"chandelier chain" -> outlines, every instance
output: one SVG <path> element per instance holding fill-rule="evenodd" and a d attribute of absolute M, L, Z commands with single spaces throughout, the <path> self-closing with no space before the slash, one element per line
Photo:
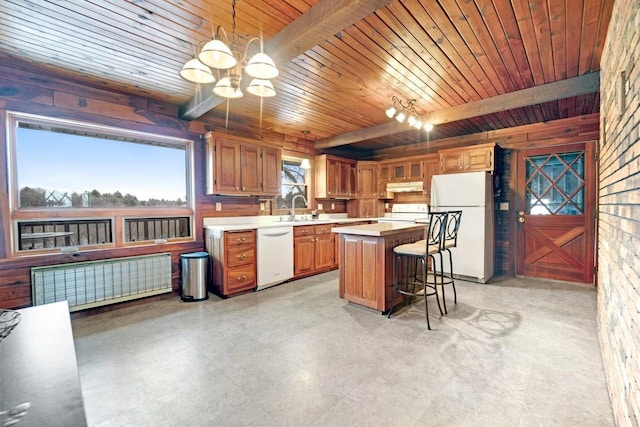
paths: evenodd
<path fill-rule="evenodd" d="M 232 33 L 235 37 L 236 31 L 236 0 L 232 0 Z"/>

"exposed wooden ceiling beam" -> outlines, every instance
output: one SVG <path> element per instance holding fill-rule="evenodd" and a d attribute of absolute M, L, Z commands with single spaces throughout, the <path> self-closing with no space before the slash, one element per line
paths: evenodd
<path fill-rule="evenodd" d="M 436 111 L 428 114 L 424 117 L 427 121 L 435 125 L 456 121 L 552 101 L 595 92 L 599 90 L 600 75 L 598 71 L 580 76 L 517 91 Z M 394 120 L 382 124 L 336 136 L 317 140 L 314 145 L 314 149 L 325 149 L 369 140 L 407 131 L 407 126 Z"/>
<path fill-rule="evenodd" d="M 344 29 L 366 17 L 378 9 L 389 4 L 392 0 L 321 0 L 307 11 L 264 43 L 265 50 L 277 64 L 285 64 Z M 205 96 L 197 95 L 192 98 L 180 108 L 180 118 L 186 120 L 193 120 L 201 116 L 227 99 L 213 95 L 212 91 L 213 85 L 208 85 L 201 91 Z"/>

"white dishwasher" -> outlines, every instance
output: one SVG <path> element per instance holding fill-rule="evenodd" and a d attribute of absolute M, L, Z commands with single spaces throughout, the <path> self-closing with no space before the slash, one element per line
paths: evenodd
<path fill-rule="evenodd" d="M 257 290 L 259 290 L 281 283 L 293 277 L 293 226 L 281 226 L 283 227 L 258 228 L 257 233 Z"/>

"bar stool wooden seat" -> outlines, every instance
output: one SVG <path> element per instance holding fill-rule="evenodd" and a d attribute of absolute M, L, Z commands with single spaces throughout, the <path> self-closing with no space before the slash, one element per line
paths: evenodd
<path fill-rule="evenodd" d="M 425 312 L 428 329 L 430 329 L 427 296 L 435 295 L 441 315 L 443 314 L 435 284 L 439 277 L 441 284 L 444 280 L 442 268 L 438 272 L 438 264 L 435 257 L 439 255 L 440 267 L 442 267 L 442 253 L 447 222 L 447 213 L 443 212 L 429 213 L 429 222 L 427 229 L 426 239 L 417 243 L 400 245 L 394 248 L 395 259 L 394 280 L 394 285 L 391 303 L 388 315 L 389 319 L 394 309 L 394 302 L 398 292 L 405 297 L 404 301 L 406 305 L 408 297 L 424 296 L 425 304 Z M 422 267 L 422 274 L 418 274 L 418 266 Z M 431 262 L 431 272 L 428 271 L 429 261 Z M 405 274 L 400 274 L 403 269 Z M 434 279 L 429 280 L 430 276 Z"/>

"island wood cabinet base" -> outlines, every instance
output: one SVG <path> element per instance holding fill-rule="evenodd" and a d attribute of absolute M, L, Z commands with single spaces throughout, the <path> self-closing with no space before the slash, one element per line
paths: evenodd
<path fill-rule="evenodd" d="M 417 241 L 423 239 L 424 230 L 412 230 L 391 235 L 383 236 L 368 236 L 352 234 L 340 234 L 339 252 L 340 260 L 339 285 L 339 295 L 342 299 L 374 309 L 384 313 L 389 311 L 393 290 L 394 256 L 393 250 L 396 246 Z M 402 298 L 397 298 L 398 303 L 402 303 Z"/>

